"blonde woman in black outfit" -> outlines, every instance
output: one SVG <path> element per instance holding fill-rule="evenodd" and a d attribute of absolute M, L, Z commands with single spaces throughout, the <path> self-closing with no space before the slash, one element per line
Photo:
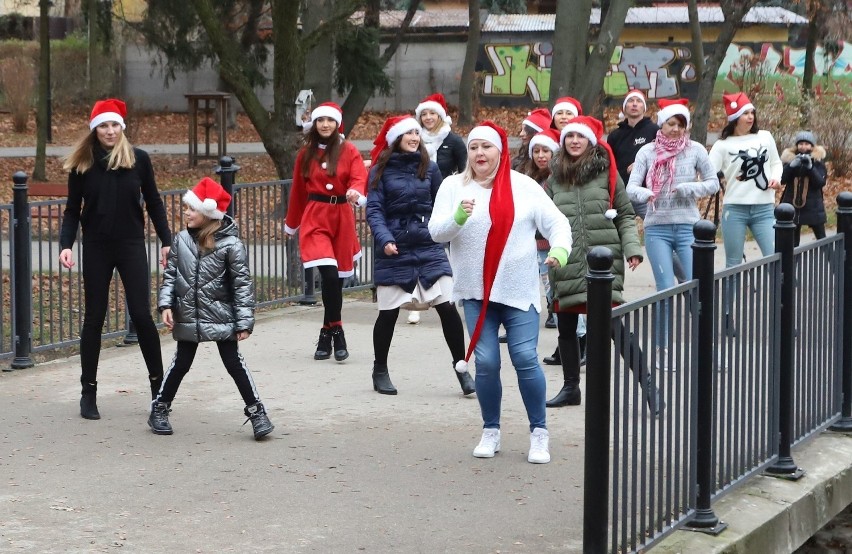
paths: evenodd
<path fill-rule="evenodd" d="M 113 98 L 95 102 L 89 124 L 90 132 L 81 139 L 64 161 L 63 168 L 69 172 L 67 200 L 60 235 L 60 264 L 69 269 L 75 264 L 72 249 L 80 224 L 83 232 L 83 280 L 85 296 L 84 321 L 81 334 L 81 416 L 86 419 L 99 419 L 100 415 L 96 404 L 97 372 L 101 343 L 101 334 L 108 306 L 109 291 L 113 273 L 117 269 L 124 285 L 128 311 L 137 330 L 140 348 L 148 370 L 152 398 L 156 396 L 162 382 L 163 370 L 159 337 L 151 312 L 149 296 L 150 285 L 144 231 L 145 220 L 139 198 L 143 199 L 162 245 L 160 263 L 165 264 L 171 243 L 171 236 L 164 207 L 155 182 L 152 165 L 148 153 L 132 147 L 124 133 L 126 109 L 124 102 Z"/>

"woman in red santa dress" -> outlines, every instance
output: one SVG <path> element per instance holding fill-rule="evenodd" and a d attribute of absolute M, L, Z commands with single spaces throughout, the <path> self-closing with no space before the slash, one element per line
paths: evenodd
<path fill-rule="evenodd" d="M 341 134 L 342 110 L 337 104 L 329 102 L 318 105 L 311 113 L 311 126 L 305 137 L 305 144 L 297 154 L 285 227 L 286 234 L 293 235 L 298 231 L 301 259 L 305 268 L 316 267 L 320 274 L 324 317 L 314 357 L 318 360 L 329 359 L 333 353 L 336 361 L 344 361 L 349 355 L 345 339 L 341 315 L 343 279 L 354 274 L 354 262 L 361 257 L 361 248 L 356 229 L 352 206 L 365 204 L 367 173 L 361 156 L 356 147 Z"/>

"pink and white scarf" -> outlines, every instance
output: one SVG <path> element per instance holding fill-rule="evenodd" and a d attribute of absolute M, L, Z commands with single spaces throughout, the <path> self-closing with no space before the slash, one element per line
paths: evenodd
<path fill-rule="evenodd" d="M 646 184 L 656 198 L 664 188 L 670 187 L 674 179 L 675 169 L 675 158 L 681 152 L 690 144 L 690 137 L 688 132 L 678 139 L 670 139 L 664 136 L 661 131 L 658 131 L 655 140 L 655 150 L 656 158 L 646 177 Z"/>

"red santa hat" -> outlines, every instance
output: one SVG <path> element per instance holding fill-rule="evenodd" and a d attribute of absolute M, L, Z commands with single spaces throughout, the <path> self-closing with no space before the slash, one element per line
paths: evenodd
<path fill-rule="evenodd" d="M 723 102 L 727 117 L 728 122 L 734 121 L 743 115 L 747 111 L 754 108 L 754 106 L 745 94 L 741 92 L 730 94 L 723 94 Z"/>
<path fill-rule="evenodd" d="M 676 115 L 680 115 L 684 117 L 686 121 L 686 126 L 689 127 L 690 123 L 690 113 L 688 107 L 688 99 L 659 99 L 658 104 L 660 109 L 657 113 L 657 123 L 660 127 L 667 120 Z"/>
<path fill-rule="evenodd" d="M 579 101 L 571 97 L 563 97 L 556 100 L 552 110 L 553 114 L 562 110 L 566 110 L 574 114 L 575 117 L 582 115 L 583 113 L 582 107 Z"/>
<path fill-rule="evenodd" d="M 483 267 L 483 298 L 480 314 L 473 330 L 465 359 L 456 363 L 455 371 L 462 372 L 466 371 L 468 361 L 474 350 L 480 336 L 497 270 L 510 232 L 514 222 L 515 211 L 511 183 L 511 163 L 509 155 L 508 139 L 505 131 L 491 121 L 484 121 L 470 131 L 468 142 L 478 139 L 485 140 L 495 145 L 501 153 L 498 169 L 493 181 L 489 210 L 491 225 L 486 240 Z"/>
<path fill-rule="evenodd" d="M 374 146 L 370 153 L 372 164 L 376 163 L 379 156 L 383 150 L 394 144 L 397 139 L 403 135 L 413 130 L 422 130 L 420 125 L 411 115 L 399 115 L 390 117 L 385 121 L 382 128 L 373 142 Z"/>
<path fill-rule="evenodd" d="M 446 124 L 451 124 L 452 120 L 448 115 L 447 106 L 444 95 L 440 93 L 435 93 L 425 98 L 416 108 L 415 113 L 416 118 L 419 122 L 422 111 L 427 110 L 435 111 Z"/>
<path fill-rule="evenodd" d="M 528 113 L 522 124 L 531 127 L 537 132 L 540 133 L 550 126 L 551 118 L 551 113 L 545 108 L 538 108 Z"/>
<path fill-rule="evenodd" d="M 559 149 L 559 142 L 560 134 L 558 130 L 552 128 L 548 128 L 543 131 L 533 136 L 530 141 L 529 146 L 529 154 L 531 158 L 533 154 L 533 150 L 535 146 L 542 146 L 547 148 L 556 155 Z"/>
<path fill-rule="evenodd" d="M 589 116 L 580 116 L 572 119 L 568 123 L 562 130 L 560 136 L 560 145 L 564 145 L 566 135 L 570 132 L 578 133 L 588 139 L 592 146 L 600 146 L 607 152 L 609 159 L 609 177 L 608 181 L 609 191 L 609 209 L 605 212 L 605 216 L 609 219 L 614 219 L 618 213 L 613 206 L 616 184 L 618 173 L 614 154 L 610 146 L 604 141 L 602 141 L 603 133 L 603 125 L 601 121 Z"/>
<path fill-rule="evenodd" d="M 183 202 L 195 210 L 201 213 L 210 219 L 219 220 L 223 219 L 231 200 L 231 196 L 219 183 L 208 177 L 204 177 L 190 190 L 185 193 L 183 197 Z"/>
<path fill-rule="evenodd" d="M 642 103 L 647 111 L 647 102 L 646 98 L 644 94 L 641 90 L 637 89 L 630 89 L 623 101 L 622 110 L 626 109 L 627 102 L 632 98 L 638 98 Z"/>
<path fill-rule="evenodd" d="M 90 130 L 93 130 L 101 124 L 108 121 L 114 121 L 120 124 L 122 130 L 126 129 L 124 118 L 127 112 L 125 102 L 112 98 L 100 100 L 95 103 L 92 110 L 90 118 Z"/>
<path fill-rule="evenodd" d="M 337 104 L 332 102 L 326 102 L 317 106 L 311 113 L 311 124 L 313 125 L 316 120 L 320 117 L 328 117 L 334 120 L 338 125 L 338 133 L 343 133 L 342 115 L 343 116 L 341 107 Z"/>

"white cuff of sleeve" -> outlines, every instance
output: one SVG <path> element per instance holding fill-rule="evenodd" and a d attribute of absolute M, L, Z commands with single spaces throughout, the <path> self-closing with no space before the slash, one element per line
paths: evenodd
<path fill-rule="evenodd" d="M 298 229 L 299 228 L 292 228 L 290 227 L 285 223 L 284 229 L 285 233 L 291 236 L 295 235 Z"/>

